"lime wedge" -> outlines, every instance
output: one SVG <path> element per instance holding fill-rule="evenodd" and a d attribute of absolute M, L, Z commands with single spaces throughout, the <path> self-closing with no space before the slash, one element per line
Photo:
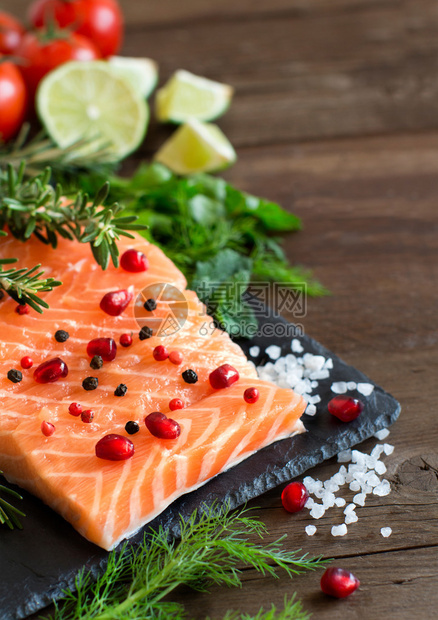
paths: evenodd
<path fill-rule="evenodd" d="M 136 149 L 143 140 L 149 119 L 149 112 L 147 104 L 130 82 L 116 73 L 108 63 L 103 61 L 70 62 L 60 66 L 42 80 L 37 93 L 37 108 L 38 114 L 49 135 L 62 148 L 66 148 L 80 141 L 88 141 L 87 145 L 82 147 L 84 152 L 105 148 L 106 159 L 113 160 L 121 159 Z"/>
<path fill-rule="evenodd" d="M 180 127 L 176 131 L 162 146 L 155 155 L 155 160 L 165 165 L 177 174 L 183 175 L 198 172 L 212 172 L 220 170 L 235 162 L 236 154 L 231 144 L 221 130 L 215 125 L 202 122 L 192 118 Z"/>
<path fill-rule="evenodd" d="M 158 79 L 158 66 L 156 62 L 148 58 L 139 58 L 116 56 L 111 56 L 108 60 L 111 66 L 123 77 L 130 81 L 135 88 L 139 91 L 144 98 L 148 98 L 157 85 Z"/>
<path fill-rule="evenodd" d="M 201 77 L 180 69 L 170 79 L 165 86 L 157 91 L 156 102 L 156 113 L 158 121 L 165 122 L 182 123 L 192 118 L 204 121 L 211 121 L 224 114 L 230 104 L 233 93 L 233 87 Z"/>

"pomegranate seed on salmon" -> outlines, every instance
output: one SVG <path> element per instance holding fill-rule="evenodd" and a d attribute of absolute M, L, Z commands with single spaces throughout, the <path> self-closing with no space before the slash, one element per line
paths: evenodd
<path fill-rule="evenodd" d="M 113 461 L 121 461 L 126 460 L 132 457 L 134 453 L 134 445 L 131 440 L 123 436 L 116 434 L 108 434 L 98 441 L 95 447 L 95 453 L 98 458 Z"/>
<path fill-rule="evenodd" d="M 153 356 L 156 361 L 164 361 L 168 359 L 169 355 L 169 354 L 165 346 L 159 345 L 153 350 Z"/>
<path fill-rule="evenodd" d="M 100 308 L 106 313 L 111 316 L 117 316 L 121 315 L 128 306 L 133 297 L 132 290 L 127 290 L 123 289 L 107 293 L 101 300 L 100 304 Z"/>
<path fill-rule="evenodd" d="M 119 341 L 121 346 L 126 348 L 132 345 L 132 335 L 130 334 L 122 334 L 120 337 Z"/>
<path fill-rule="evenodd" d="M 15 312 L 20 315 L 24 315 L 29 314 L 30 310 L 29 306 L 26 304 L 18 304 L 15 309 Z"/>
<path fill-rule="evenodd" d="M 180 426 L 175 420 L 166 417 L 163 413 L 158 412 L 154 412 L 145 417 L 145 422 L 146 426 L 152 435 L 158 438 L 165 439 L 175 439 L 179 436 L 181 431 Z"/>
<path fill-rule="evenodd" d="M 27 356 L 26 356 L 21 359 L 20 364 L 23 369 L 30 369 L 33 365 L 33 361 L 31 357 Z"/>
<path fill-rule="evenodd" d="M 105 271 L 97 268 L 88 245 L 60 239 L 56 250 L 33 237 L 23 244 L 10 236 L 0 238 L 1 258 L 21 257 L 23 265 L 42 263 L 63 285 L 43 294 L 49 306 L 42 315 L 16 316 L 13 303 L 3 303 L 0 339 L 3 355 L 0 360 L 0 398 L 4 415 L 0 416 L 0 468 L 9 479 L 36 495 L 65 518 L 87 539 L 108 550 L 132 535 L 168 507 L 170 503 L 274 442 L 304 431 L 300 418 L 306 405 L 303 397 L 259 378 L 239 346 L 218 329 L 203 335 L 202 326 L 211 319 L 195 293 L 186 289 L 186 279 L 159 248 L 135 234 L 135 240 L 122 238 L 118 243 L 120 255 L 133 247 L 147 256 L 149 264 L 147 271 L 134 273 L 111 267 Z M 19 364 L 24 352 L 38 361 L 33 368 L 57 355 L 44 351 L 64 351 L 60 357 L 69 371 L 55 383 L 42 384 L 23 374 L 23 381 L 14 385 L 6 378 L 13 365 Z M 129 307 L 116 317 L 99 309 L 99 301 L 106 293 L 131 288 L 133 298 Z M 187 316 L 184 326 L 168 322 L 161 338 L 156 336 L 160 327 L 157 322 L 171 316 L 175 306 L 171 291 L 175 288 L 184 292 Z M 212 390 L 209 374 L 226 363 L 239 373 L 240 380 L 224 390 Z M 179 437 L 172 439 L 159 439 L 149 431 L 143 421 L 149 412 L 163 412 L 153 427 L 175 433 L 176 423 L 181 427 Z M 87 344 L 101 338 L 114 339 L 118 347 L 116 357 L 107 363 L 104 349 L 87 351 Z M 38 415 L 44 407 L 57 413 L 54 438 L 45 440 L 40 428 L 42 419 L 50 420 L 49 414 Z M 155 361 L 151 352 L 160 344 L 169 350 L 169 363 Z M 255 404 L 246 403 L 242 396 L 248 388 L 256 388 L 260 396 Z M 57 343 L 53 336 L 58 326 L 72 334 L 65 343 Z M 92 371 L 88 365 L 95 354 L 104 359 L 103 369 Z M 155 311 L 149 312 L 142 307 L 148 298 L 160 299 Z M 124 349 L 120 339 L 123 334 L 134 335 L 132 347 Z M 118 397 L 113 394 L 120 384 L 129 387 L 125 397 Z M 171 413 L 170 402 L 175 399 L 183 401 L 184 407 Z M 127 438 L 136 448 L 133 458 L 111 462 L 116 458 L 133 456 Z M 187 378 L 197 380 L 187 383 L 181 376 L 187 370 L 193 370 Z M 158 283 L 166 283 L 167 296 L 160 292 Z M 104 438 L 115 434 L 124 439 L 115 441 Z M 95 414 L 92 423 L 86 421 L 89 410 Z M 50 442 L 57 447 L 48 453 L 46 444 Z M 142 299 L 134 309 L 134 299 Z M 111 342 L 110 357 L 115 354 Z"/>
<path fill-rule="evenodd" d="M 41 432 L 47 437 L 49 437 L 54 434 L 55 430 L 55 426 L 52 423 L 44 421 L 41 424 Z"/>
<path fill-rule="evenodd" d="M 171 351 L 169 355 L 169 360 L 172 364 L 179 365 L 182 363 L 184 358 L 182 353 L 179 351 L 174 350 L 176 351 Z"/>
<path fill-rule="evenodd" d="M 336 567 L 329 567 L 324 573 L 321 578 L 321 582 L 320 583 L 322 591 L 326 594 L 338 598 L 345 598 L 352 594 L 360 585 L 360 581 L 348 570 Z"/>
<path fill-rule="evenodd" d="M 33 374 L 35 381 L 42 384 L 53 383 L 68 376 L 68 365 L 60 358 L 55 356 L 55 358 L 45 361 L 36 368 Z"/>
<path fill-rule="evenodd" d="M 246 403 L 252 404 L 256 402 L 259 398 L 259 392 L 256 387 L 253 387 L 246 389 L 244 393 L 244 399 Z"/>
<path fill-rule="evenodd" d="M 349 422 L 357 418 L 363 410 L 364 406 L 363 402 L 352 397 L 344 396 L 337 396 L 330 400 L 327 406 L 329 412 L 343 422 Z"/>
<path fill-rule="evenodd" d="M 225 364 L 215 369 L 209 376 L 210 386 L 217 390 L 230 387 L 234 383 L 239 380 L 239 373 L 234 367 L 229 364 Z"/>
<path fill-rule="evenodd" d="M 169 402 L 169 407 L 171 411 L 172 411 L 185 408 L 184 407 L 184 402 L 182 399 L 177 398 L 173 399 Z"/>
<path fill-rule="evenodd" d="M 123 269 L 128 272 L 134 273 L 138 273 L 143 272 L 147 270 L 149 265 L 148 260 L 144 253 L 141 252 L 134 249 L 129 249 L 123 253 L 120 260 L 120 264 Z"/>
<path fill-rule="evenodd" d="M 79 404 L 75 402 L 74 402 L 69 405 L 69 409 L 68 409 L 70 414 L 76 417 L 80 416 L 82 412 L 82 406 Z"/>
<path fill-rule="evenodd" d="M 101 357 L 103 361 L 109 362 L 113 361 L 116 357 L 117 353 L 117 344 L 113 338 L 105 338 L 96 338 L 90 341 L 87 346 L 87 354 L 92 358 L 97 355 Z"/>

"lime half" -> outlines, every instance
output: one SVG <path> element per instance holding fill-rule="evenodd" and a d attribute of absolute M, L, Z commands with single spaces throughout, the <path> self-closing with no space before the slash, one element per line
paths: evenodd
<path fill-rule="evenodd" d="M 68 62 L 47 75 L 40 84 L 37 95 L 37 110 L 40 118 L 50 136 L 62 148 L 66 148 L 80 141 L 90 142 L 81 152 L 105 148 L 106 158 L 113 160 L 121 159 L 136 149 L 143 140 L 149 119 L 149 109 L 143 98 L 130 82 L 115 72 L 109 64 L 103 61 Z"/>
<path fill-rule="evenodd" d="M 112 56 L 108 60 L 111 66 L 123 77 L 130 81 L 135 88 L 139 91 L 144 98 L 148 98 L 157 85 L 158 79 L 158 66 L 156 62 L 148 58 L 140 58 L 116 56 Z"/>
<path fill-rule="evenodd" d="M 236 154 L 230 142 L 219 128 L 215 125 L 202 122 L 192 118 L 185 124 L 178 128 L 176 132 L 167 140 L 155 155 L 155 160 L 165 165 L 177 174 L 183 175 L 198 172 L 214 172 L 227 167 L 236 160 Z"/>
<path fill-rule="evenodd" d="M 165 86 L 157 91 L 156 102 L 156 113 L 158 121 L 165 122 L 182 123 L 192 118 L 204 121 L 211 121 L 222 115 L 229 107 L 233 93 L 233 87 L 198 76 L 180 69 L 170 79 Z"/>

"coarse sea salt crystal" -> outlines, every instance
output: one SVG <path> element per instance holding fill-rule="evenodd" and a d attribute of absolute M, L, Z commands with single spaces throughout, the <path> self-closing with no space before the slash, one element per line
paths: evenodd
<path fill-rule="evenodd" d="M 312 536 L 316 533 L 317 529 L 316 526 L 312 525 L 308 525 L 305 527 L 305 531 L 308 536 Z"/>
<path fill-rule="evenodd" d="M 276 360 L 281 356 L 281 349 L 282 348 L 277 345 L 269 345 L 265 350 L 265 352 L 271 359 Z"/>
<path fill-rule="evenodd" d="M 347 389 L 351 391 L 356 389 L 357 384 L 355 383 L 357 382 L 350 381 L 352 382 L 347 382 Z"/>
<path fill-rule="evenodd" d="M 322 370 L 315 371 L 310 373 L 309 378 L 312 380 L 322 380 L 327 378 L 331 375 L 328 369 L 320 369 Z"/>
<path fill-rule="evenodd" d="M 369 383 L 358 383 L 356 388 L 358 392 L 365 396 L 369 396 L 373 391 L 375 386 Z"/>
<path fill-rule="evenodd" d="M 311 510 L 315 503 L 316 502 L 312 499 L 314 498 L 309 497 L 306 502 L 304 507 L 310 510 Z"/>
<path fill-rule="evenodd" d="M 333 369 L 333 362 L 332 358 L 328 358 L 325 362 L 324 367 L 327 369 Z"/>
<path fill-rule="evenodd" d="M 292 340 L 291 344 L 291 348 L 292 352 L 297 353 L 301 353 L 305 350 L 304 349 L 299 340 L 295 338 L 295 339 Z"/>
<path fill-rule="evenodd" d="M 334 493 L 328 491 L 323 494 L 322 498 L 323 506 L 327 509 L 333 507 L 335 504 L 335 498 L 336 500 Z"/>
<path fill-rule="evenodd" d="M 391 489 L 390 484 L 388 480 L 384 479 L 378 486 L 374 487 L 373 492 L 373 494 L 383 497 L 389 494 Z"/>
<path fill-rule="evenodd" d="M 323 368 L 325 361 L 325 357 L 318 355 L 314 355 L 310 353 L 306 353 L 303 357 L 303 362 L 305 367 L 310 370 L 315 371 L 321 370 Z"/>
<path fill-rule="evenodd" d="M 309 402 L 313 404 L 317 404 L 321 401 L 321 397 L 317 394 L 316 395 L 310 396 Z"/>
<path fill-rule="evenodd" d="M 386 465 L 381 461 L 377 461 L 377 462 L 374 469 L 375 469 L 375 472 L 379 475 L 383 475 L 387 470 Z"/>
<path fill-rule="evenodd" d="M 351 491 L 356 492 L 360 491 L 361 487 L 360 483 L 356 480 L 354 480 L 350 483 L 349 487 Z"/>
<path fill-rule="evenodd" d="M 314 416 L 317 412 L 317 409 L 315 405 L 311 403 L 309 403 L 306 408 L 305 413 L 310 416 Z"/>
<path fill-rule="evenodd" d="M 336 537 L 339 536 L 345 536 L 347 533 L 347 527 L 344 522 L 343 524 L 336 526 L 332 526 L 331 530 L 331 534 Z"/>
<path fill-rule="evenodd" d="M 381 430 L 374 434 L 374 437 L 380 441 L 384 440 L 385 438 L 389 436 L 390 432 L 388 428 L 385 428 Z"/>
<path fill-rule="evenodd" d="M 338 463 L 344 463 L 349 462 L 351 461 L 352 453 L 351 449 L 347 449 L 347 450 L 340 451 L 337 456 L 337 459 Z"/>
<path fill-rule="evenodd" d="M 372 450 L 370 456 L 374 458 L 379 459 L 381 455 L 384 451 L 384 445 L 382 444 L 377 444 Z"/>
<path fill-rule="evenodd" d="M 357 522 L 358 521 L 358 517 L 356 513 L 354 512 L 350 512 L 345 516 L 345 520 L 344 521 L 346 525 Z"/>
<path fill-rule="evenodd" d="M 260 353 L 260 347 L 255 345 L 249 348 L 249 354 L 253 357 L 257 357 Z"/>
<path fill-rule="evenodd" d="M 331 387 L 331 389 L 334 393 L 338 394 L 342 394 L 346 392 L 347 390 L 347 383 L 343 381 L 338 381 L 340 382 L 334 382 Z"/>
<path fill-rule="evenodd" d="M 392 528 L 390 527 L 382 527 L 380 530 L 381 535 L 385 538 L 389 537 L 392 533 Z"/>
<path fill-rule="evenodd" d="M 346 502 L 345 498 L 339 497 L 335 499 L 335 504 L 337 507 L 341 507 L 345 506 Z"/>
<path fill-rule="evenodd" d="M 356 494 L 353 498 L 353 502 L 358 505 L 363 506 L 365 505 L 366 495 L 365 493 L 358 493 L 360 494 Z"/>
<path fill-rule="evenodd" d="M 379 485 L 380 484 L 380 480 L 378 476 L 372 471 L 367 475 L 366 482 L 366 483 L 372 487 L 375 487 Z"/>
<path fill-rule="evenodd" d="M 315 503 L 310 512 L 310 516 L 316 519 L 320 518 L 324 515 L 325 511 L 325 507 L 323 505 Z"/>
<path fill-rule="evenodd" d="M 394 446 L 386 443 L 383 446 L 385 454 L 387 455 L 391 455 L 394 451 Z"/>

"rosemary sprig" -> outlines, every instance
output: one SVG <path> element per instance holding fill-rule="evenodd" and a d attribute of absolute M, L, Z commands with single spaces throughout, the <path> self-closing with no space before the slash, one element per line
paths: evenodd
<path fill-rule="evenodd" d="M 19 516 L 27 516 L 22 511 L 12 505 L 0 496 L 0 524 L 5 524 L 11 529 L 17 528 L 22 529 L 22 525 L 19 519 Z M 23 497 L 13 490 L 1 484 L 0 485 L 0 493 L 6 493 L 16 498 L 21 500 Z M 0 470 L 0 476 L 2 473 Z"/>
<path fill-rule="evenodd" d="M 30 139 L 30 124 L 24 124 L 15 142 L 0 145 L 0 168 L 11 164 L 17 171 L 24 160 L 26 164 L 25 176 L 34 176 L 42 173 L 48 166 L 57 174 L 75 175 L 79 172 L 92 172 L 106 177 L 114 171 L 117 164 L 111 160 L 111 153 L 103 146 L 101 141 L 82 140 L 61 149 L 43 130 Z"/>
<path fill-rule="evenodd" d="M 169 596 L 178 586 L 185 585 L 199 591 L 207 591 L 211 584 L 240 588 L 242 584 L 240 576 L 243 567 L 252 567 L 264 575 L 278 577 L 276 569 L 280 568 L 290 577 L 296 574 L 323 566 L 324 562 L 321 558 L 310 558 L 297 552 L 286 551 L 282 546 L 285 536 L 274 542 L 258 544 L 247 537 L 251 534 L 263 539 L 267 532 L 264 524 L 245 509 L 235 512 L 215 506 L 194 513 L 185 524 L 181 518 L 181 539 L 177 543 L 164 528 L 160 528 L 134 550 L 125 545 L 119 553 L 111 552 L 105 572 L 95 580 L 84 568 L 75 579 L 75 590 L 65 591 L 63 600 L 56 604 L 55 620 L 95 620 L 171 618 L 175 620 L 186 618 L 184 608 L 178 603 L 172 602 Z M 286 601 L 284 615 L 258 615 L 258 619 L 304 619 L 301 606 L 292 601 Z"/>
<path fill-rule="evenodd" d="M 59 237 L 90 244 L 94 257 L 102 269 L 107 269 L 111 257 L 114 266 L 118 266 L 118 253 L 117 242 L 122 235 L 134 239 L 129 230 L 145 230 L 146 226 L 133 223 L 138 219 L 135 215 L 120 217 L 123 207 L 116 203 L 108 206 L 102 206 L 109 192 L 109 186 L 106 182 L 96 194 L 94 200 L 90 202 L 88 195 L 79 190 L 70 198 L 65 198 L 62 186 L 57 184 L 55 188 L 50 185 L 51 169 L 47 168 L 43 173 L 29 178 L 25 178 L 25 166 L 23 162 L 17 170 L 9 163 L 6 170 L 0 169 L 0 229 L 3 236 L 6 225 L 13 236 L 24 242 L 33 234 L 42 242 L 56 248 Z M 52 278 L 43 279 L 43 271 L 38 271 L 40 265 L 27 269 L 11 269 L 4 271 L 1 265 L 16 263 L 17 259 L 0 259 L 0 288 L 21 303 L 27 303 L 39 312 L 48 306 L 39 296 L 40 292 L 48 291 L 61 284 Z"/>

